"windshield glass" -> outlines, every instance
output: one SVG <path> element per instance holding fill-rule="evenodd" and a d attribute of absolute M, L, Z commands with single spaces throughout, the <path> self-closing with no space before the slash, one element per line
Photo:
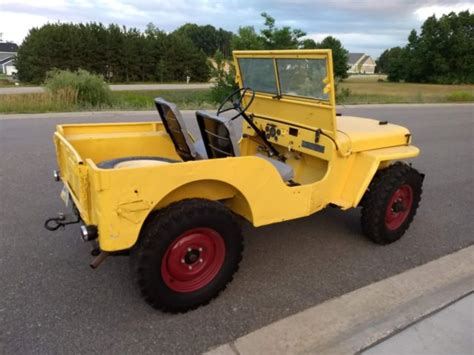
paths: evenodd
<path fill-rule="evenodd" d="M 324 89 L 325 85 L 324 80 L 327 76 L 326 63 L 326 59 L 278 59 L 277 63 L 281 94 L 284 95 L 300 96 L 325 100 L 329 100 L 328 94 L 324 93 Z"/>
<path fill-rule="evenodd" d="M 243 87 L 250 87 L 252 90 L 266 93 L 277 94 L 277 87 L 275 77 L 275 72 L 272 58 L 266 58 L 262 59 L 258 58 L 243 58 L 239 60 L 240 73 L 242 77 Z"/>

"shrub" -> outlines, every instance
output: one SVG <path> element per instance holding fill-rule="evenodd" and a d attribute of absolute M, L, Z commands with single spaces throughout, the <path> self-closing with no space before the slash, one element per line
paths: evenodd
<path fill-rule="evenodd" d="M 53 96 L 57 96 L 59 98 L 68 98 L 68 100 L 73 100 L 73 103 L 82 106 L 92 107 L 110 105 L 112 100 L 110 89 L 101 76 L 93 74 L 81 69 L 75 72 L 73 72 L 66 70 L 57 70 L 57 69 L 47 73 L 47 77 L 45 83 L 46 88 L 50 91 Z"/>
<path fill-rule="evenodd" d="M 348 88 L 341 88 L 340 86 L 336 86 L 336 101 L 343 101 L 348 99 L 352 94 L 351 90 Z"/>
<path fill-rule="evenodd" d="M 214 56 L 215 68 L 214 65 L 211 72 L 215 81 L 210 93 L 211 100 L 217 103 L 221 102 L 235 90 L 238 88 L 238 87 L 235 81 L 235 69 L 232 64 L 229 63 L 229 69 L 227 72 L 225 67 L 226 63 L 223 54 L 218 50 Z"/>

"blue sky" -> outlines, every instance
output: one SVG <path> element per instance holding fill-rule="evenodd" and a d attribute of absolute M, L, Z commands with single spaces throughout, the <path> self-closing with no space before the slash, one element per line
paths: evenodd
<path fill-rule="evenodd" d="M 251 25 L 258 29 L 262 27 L 261 12 L 265 11 L 275 18 L 278 26 L 287 25 L 304 30 L 308 37 L 319 40 L 328 35 L 332 35 L 340 39 L 345 47 L 352 52 L 365 52 L 377 57 L 384 49 L 405 43 L 410 30 L 414 28 L 418 30 L 423 21 L 432 14 L 440 15 L 454 11 L 469 10 L 474 13 L 474 1 L 434 0 L 284 0 L 153 0 L 146 1 L 128 0 L 0 0 L 0 33 L 3 33 L 3 40 L 21 42 L 31 27 L 40 26 L 48 22 L 86 22 L 93 21 L 107 24 L 112 23 L 144 29 L 147 23 L 151 22 L 161 29 L 171 31 L 185 23 L 209 24 L 236 32 L 239 26 Z"/>

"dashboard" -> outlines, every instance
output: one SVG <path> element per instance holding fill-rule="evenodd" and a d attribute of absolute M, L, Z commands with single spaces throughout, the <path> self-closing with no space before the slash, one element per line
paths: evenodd
<path fill-rule="evenodd" d="M 261 117 L 253 116 L 253 122 L 260 130 L 264 132 L 267 140 L 274 145 L 286 148 L 289 152 L 296 151 L 314 156 L 326 160 L 330 160 L 335 146 L 333 141 L 319 130 L 310 129 L 296 126 L 291 126 L 285 123 Z M 243 124 L 243 133 L 249 136 L 255 136 L 256 133 L 250 125 L 244 121 Z"/>

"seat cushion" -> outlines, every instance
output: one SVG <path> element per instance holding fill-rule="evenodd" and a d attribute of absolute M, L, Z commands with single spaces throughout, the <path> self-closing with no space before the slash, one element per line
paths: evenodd
<path fill-rule="evenodd" d="M 101 162 L 96 166 L 102 169 L 112 169 L 117 168 L 132 167 L 145 166 L 166 164 L 179 162 L 179 161 L 166 158 L 162 157 L 138 156 L 132 156 L 128 157 L 117 158 Z"/>
<path fill-rule="evenodd" d="M 285 163 L 280 161 L 261 154 L 257 154 L 256 156 L 260 158 L 264 159 L 272 164 L 277 170 L 284 181 L 288 181 L 294 178 L 294 172 L 291 166 Z"/>

